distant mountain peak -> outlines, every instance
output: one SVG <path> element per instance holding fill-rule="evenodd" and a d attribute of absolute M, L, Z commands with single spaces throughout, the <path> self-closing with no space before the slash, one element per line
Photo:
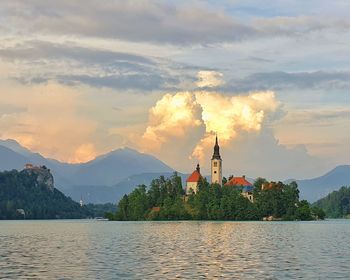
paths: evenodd
<path fill-rule="evenodd" d="M 112 150 L 111 152 L 114 153 L 127 152 L 139 154 L 143 154 L 142 153 L 132 148 L 125 146 L 126 147 L 121 147 L 117 149 Z"/>
<path fill-rule="evenodd" d="M 20 143 L 13 139 L 9 139 L 3 140 L 4 139 L 0 140 L 0 145 L 5 147 L 9 149 L 22 155 L 27 156 L 33 153 L 28 149 L 22 146 Z"/>
<path fill-rule="evenodd" d="M 123 148 L 119 148 L 112 150 L 109 152 L 99 155 L 95 158 L 86 163 L 86 164 L 105 159 L 112 156 L 127 155 L 142 155 L 141 153 L 136 150 L 133 149 L 128 147 L 121 147 Z"/>

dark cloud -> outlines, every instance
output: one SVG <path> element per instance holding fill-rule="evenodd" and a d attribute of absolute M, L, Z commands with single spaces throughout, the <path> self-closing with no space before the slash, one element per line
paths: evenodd
<path fill-rule="evenodd" d="M 261 62 L 264 63 L 270 63 L 274 62 L 274 60 L 263 58 L 261 57 L 251 56 L 249 57 L 245 60 L 250 61 L 261 63 Z"/>
<path fill-rule="evenodd" d="M 163 77 L 157 74 L 146 74 L 137 73 L 139 74 L 121 75 L 96 76 L 86 75 L 51 75 L 36 77 L 17 77 L 13 79 L 23 84 L 39 84 L 46 83 L 51 80 L 59 82 L 59 83 L 71 86 L 75 86 L 83 84 L 93 87 L 102 88 L 100 87 L 111 88 L 121 90 L 141 90 L 142 92 L 146 92 L 154 90 L 163 90 L 167 89 L 166 83 L 170 82 L 176 84 L 177 80 L 173 78 L 169 77 Z M 169 91 L 170 90 L 175 88 L 168 87 Z"/>
<path fill-rule="evenodd" d="M 54 80 L 64 84 L 70 85 L 85 84 L 95 87 L 105 87 L 119 89 L 134 89 L 147 91 L 163 89 L 171 90 L 176 89 L 180 82 L 181 76 L 190 78 L 191 76 L 185 73 L 193 71 L 191 67 L 177 63 L 173 63 L 169 60 L 148 57 L 126 53 L 109 51 L 97 49 L 84 48 L 70 45 L 58 44 L 40 41 L 29 41 L 16 46 L 16 47 L 0 49 L 0 58 L 13 62 L 21 66 L 14 77 L 12 78 L 23 84 L 32 84 L 45 83 L 50 80 Z"/>
<path fill-rule="evenodd" d="M 176 6 L 162 2 L 154 1 L 110 1 L 102 3 L 96 0 L 85 0 L 83 4 L 81 2 L 64 0 L 52 2 L 42 1 L 18 1 L 14 0 L 9 3 L 3 4 L 3 16 L 7 23 L 20 30 L 30 32 L 49 34 L 73 34 L 81 36 L 121 39 L 129 41 L 139 41 L 169 43 L 178 45 L 192 43 L 209 43 L 221 41 L 231 41 L 240 40 L 247 36 L 256 33 L 255 29 L 239 22 L 221 11 L 216 11 L 199 4 L 181 5 Z"/>
<path fill-rule="evenodd" d="M 170 81 L 174 83 L 174 79 L 163 77 L 157 74 L 137 73 L 138 74 L 122 75 L 102 76 L 74 75 L 58 76 L 57 80 L 63 83 L 72 84 L 80 83 L 89 85 L 95 87 L 102 87 L 122 89 L 136 89 L 148 91 L 160 89 L 164 88 L 164 83 Z"/>
<path fill-rule="evenodd" d="M 279 90 L 291 88 L 292 89 L 350 89 L 350 72 L 330 72 L 319 71 L 315 72 L 300 72 L 296 73 L 278 72 L 274 72 L 256 73 L 239 80 L 232 80 L 227 83 L 224 90 L 244 91 L 257 90 Z"/>
<path fill-rule="evenodd" d="M 120 52 L 109 51 L 98 49 L 87 48 L 66 44 L 58 44 L 49 42 L 32 40 L 30 41 L 26 41 L 14 47 L 0 49 L 0 57 L 11 61 L 18 60 L 31 60 L 31 61 L 47 59 L 70 59 L 86 63 L 95 63 L 112 65 L 117 63 L 127 66 L 138 64 L 153 65 L 156 63 L 150 59 L 143 56 Z"/>
<path fill-rule="evenodd" d="M 146 42 L 181 45 L 188 44 L 206 44 L 238 41 L 250 38 L 284 36 L 298 36 L 326 29 L 346 30 L 350 27 L 347 21 L 336 19 L 335 20 L 303 16 L 297 17 L 275 17 L 271 19 L 263 18 L 242 22 L 220 9 L 211 7 L 199 2 L 191 2 L 174 4 L 157 1 L 104 1 L 102 5 L 99 0 L 71 1 L 67 0 L 55 1 L 27 1 L 14 0 L 2 5 L 2 18 L 8 30 L 18 29 L 23 33 L 70 35 L 117 39 L 136 42 Z"/>
<path fill-rule="evenodd" d="M 202 69 L 197 66 L 181 63 L 177 63 L 168 59 L 162 59 L 100 49 L 88 48 L 67 44 L 60 44 L 33 40 L 24 42 L 14 47 L 0 49 L 0 58 L 21 65 L 14 78 L 22 83 L 44 83 L 50 80 L 55 80 L 65 84 L 73 85 L 81 83 L 96 87 L 106 87 L 120 89 L 135 89 L 148 91 L 153 90 L 181 90 L 181 82 L 186 80 L 186 89 L 191 89 L 197 79 L 197 72 Z M 346 90 L 350 89 L 350 72 L 342 71 L 328 72 L 324 71 L 292 73 L 278 71 L 274 72 L 263 72 L 251 74 L 244 78 L 230 80 L 222 87 L 207 89 L 211 90 L 220 90 L 230 92 L 244 92 L 254 90 L 269 90 L 302 89 L 317 89 L 328 90 L 337 89 Z M 252 56 L 247 59 L 267 63 L 272 61 L 259 57 Z"/>

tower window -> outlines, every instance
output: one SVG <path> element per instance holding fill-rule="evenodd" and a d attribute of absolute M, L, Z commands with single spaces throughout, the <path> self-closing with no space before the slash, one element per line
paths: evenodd
<path fill-rule="evenodd" d="M 214 167 L 217 167 L 217 162 L 214 162 Z"/>
<path fill-rule="evenodd" d="M 214 174 L 218 173 L 216 172 L 218 171 L 214 171 Z"/>

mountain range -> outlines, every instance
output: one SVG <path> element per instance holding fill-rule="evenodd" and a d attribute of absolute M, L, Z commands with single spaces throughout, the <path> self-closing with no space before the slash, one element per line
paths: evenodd
<path fill-rule="evenodd" d="M 132 184 L 139 184 L 144 183 L 149 184 L 151 177 L 156 176 L 173 174 L 174 170 L 161 161 L 150 155 L 142 153 L 129 148 L 118 149 L 97 157 L 89 162 L 78 164 L 63 163 L 53 159 L 46 158 L 23 147 L 19 143 L 14 140 L 0 140 L 0 171 L 16 169 L 21 171 L 26 163 L 30 163 L 36 165 L 44 165 L 50 169 L 55 179 L 55 187 L 78 202 L 82 196 L 86 202 L 102 203 L 107 202 L 115 202 L 120 196 L 116 194 L 118 190 L 123 191 L 124 189 L 128 192 Z"/>
<path fill-rule="evenodd" d="M 16 169 L 21 171 L 26 163 L 31 163 L 37 165 L 44 165 L 50 169 L 55 179 L 55 187 L 78 202 L 82 197 L 85 202 L 100 203 L 110 202 L 114 203 L 120 199 L 123 195 L 132 191 L 135 186 L 142 184 L 149 185 L 152 179 L 156 178 L 162 175 L 166 177 L 170 176 L 175 170 L 153 156 L 139 152 L 129 148 L 118 149 L 97 157 L 89 162 L 77 164 L 64 163 L 53 159 L 46 158 L 38 153 L 34 153 L 23 147 L 17 141 L 9 139 L 10 140 L 0 140 L 0 171 Z M 296 180 L 299 186 L 301 198 L 313 202 L 333 191 L 338 190 L 341 186 L 350 186 L 350 165 L 342 165 L 319 177 L 305 180 Z M 187 174 L 178 174 L 185 180 Z"/>

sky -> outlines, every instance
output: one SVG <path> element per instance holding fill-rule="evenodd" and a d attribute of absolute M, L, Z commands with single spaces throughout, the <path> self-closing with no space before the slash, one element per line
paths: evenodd
<path fill-rule="evenodd" d="M 95 0 L 75 1 L 14 0 L 0 2 L 0 139 L 15 139 L 22 145 L 45 156 L 65 162 L 86 162 L 101 154 L 123 147 L 128 147 L 153 155 L 180 172 L 190 173 L 199 161 L 204 173 L 209 173 L 212 150 L 216 133 L 219 138 L 225 175 L 263 176 L 269 179 L 308 178 L 320 175 L 340 164 L 350 164 L 350 21 L 350 2 L 346 0 L 292 0 L 251 1 L 247 0 L 207 1 L 102 1 Z"/>

